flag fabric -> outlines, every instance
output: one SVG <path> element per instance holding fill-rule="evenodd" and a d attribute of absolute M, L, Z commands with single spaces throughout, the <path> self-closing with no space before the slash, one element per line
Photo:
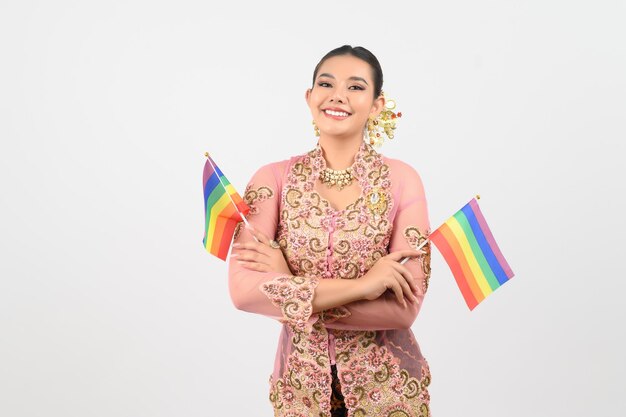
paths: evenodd
<path fill-rule="evenodd" d="M 204 246 L 208 252 L 223 260 L 226 259 L 238 221 L 243 221 L 242 217 L 248 214 L 250 208 L 243 200 L 207 152 L 206 154 L 207 160 L 204 167 L 203 180 L 205 211 L 205 226 L 203 242 Z"/>
<path fill-rule="evenodd" d="M 430 234 L 429 238 L 437 247 L 449 266 L 470 311 L 490 294 L 515 275 L 514 274 L 501 252 L 479 207 L 476 199 L 472 198 L 466 205 Z"/>

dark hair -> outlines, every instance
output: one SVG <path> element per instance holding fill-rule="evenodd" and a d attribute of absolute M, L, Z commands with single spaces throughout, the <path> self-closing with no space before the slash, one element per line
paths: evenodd
<path fill-rule="evenodd" d="M 358 46 L 354 47 L 350 45 L 344 45 L 332 50 L 323 57 L 316 66 L 313 75 L 313 87 L 319 69 L 323 62 L 329 58 L 334 56 L 345 55 L 351 55 L 360 59 L 368 63 L 371 66 L 374 83 L 374 98 L 377 98 L 381 94 L 383 82 L 383 74 L 382 69 L 378 60 L 370 51 L 363 47 Z"/>

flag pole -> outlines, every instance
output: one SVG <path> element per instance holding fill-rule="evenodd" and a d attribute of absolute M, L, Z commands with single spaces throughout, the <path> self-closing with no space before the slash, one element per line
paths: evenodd
<path fill-rule="evenodd" d="M 416 249 L 417 250 L 421 249 L 425 244 L 429 242 L 429 239 L 427 239 L 423 241 Z M 409 259 L 410 261 L 411 257 L 405 257 L 400 261 L 398 262 L 401 264 L 405 264 Z M 477 200 L 479 200 L 481 195 L 477 194 L 475 196 Z"/>
<path fill-rule="evenodd" d="M 418 250 L 422 248 L 425 244 L 429 242 L 429 239 L 427 239 L 423 241 L 415 250 Z M 411 259 L 413 259 L 410 257 L 405 257 L 398 263 L 403 264 L 404 264 Z"/>
<path fill-rule="evenodd" d="M 236 209 L 246 225 L 250 227 L 250 225 L 246 217 L 239 209 L 232 198 L 232 197 L 229 192 L 225 193 L 228 195 L 231 201 L 231 202 Z M 212 167 L 217 174 L 217 170 L 210 157 L 208 151 L 204 153 L 209 163 Z M 218 174 L 217 176 L 223 188 L 226 189 L 226 188 L 220 176 Z M 253 234 L 253 238 L 258 242 L 260 241 Z"/>

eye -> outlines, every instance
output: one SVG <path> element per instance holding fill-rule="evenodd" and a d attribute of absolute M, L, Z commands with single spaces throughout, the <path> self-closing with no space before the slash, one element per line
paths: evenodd
<path fill-rule="evenodd" d="M 354 87 L 359 90 L 364 90 L 364 88 L 359 85 L 355 85 L 350 87 Z"/>
<path fill-rule="evenodd" d="M 319 81 L 318 86 L 323 87 L 325 86 L 323 85 L 330 85 L 329 83 L 325 82 L 320 82 Z"/>

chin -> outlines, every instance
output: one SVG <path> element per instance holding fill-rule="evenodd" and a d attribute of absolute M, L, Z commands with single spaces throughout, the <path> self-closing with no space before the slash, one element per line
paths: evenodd
<path fill-rule="evenodd" d="M 333 127 L 324 129 L 320 128 L 321 131 L 330 136 L 337 136 L 341 137 L 348 136 L 353 136 L 355 133 L 355 131 L 350 129 L 346 129 L 338 128 L 335 126 Z"/>
<path fill-rule="evenodd" d="M 326 135 L 335 137 L 339 138 L 352 137 L 355 133 L 350 131 L 344 130 L 329 130 L 324 132 Z"/>

